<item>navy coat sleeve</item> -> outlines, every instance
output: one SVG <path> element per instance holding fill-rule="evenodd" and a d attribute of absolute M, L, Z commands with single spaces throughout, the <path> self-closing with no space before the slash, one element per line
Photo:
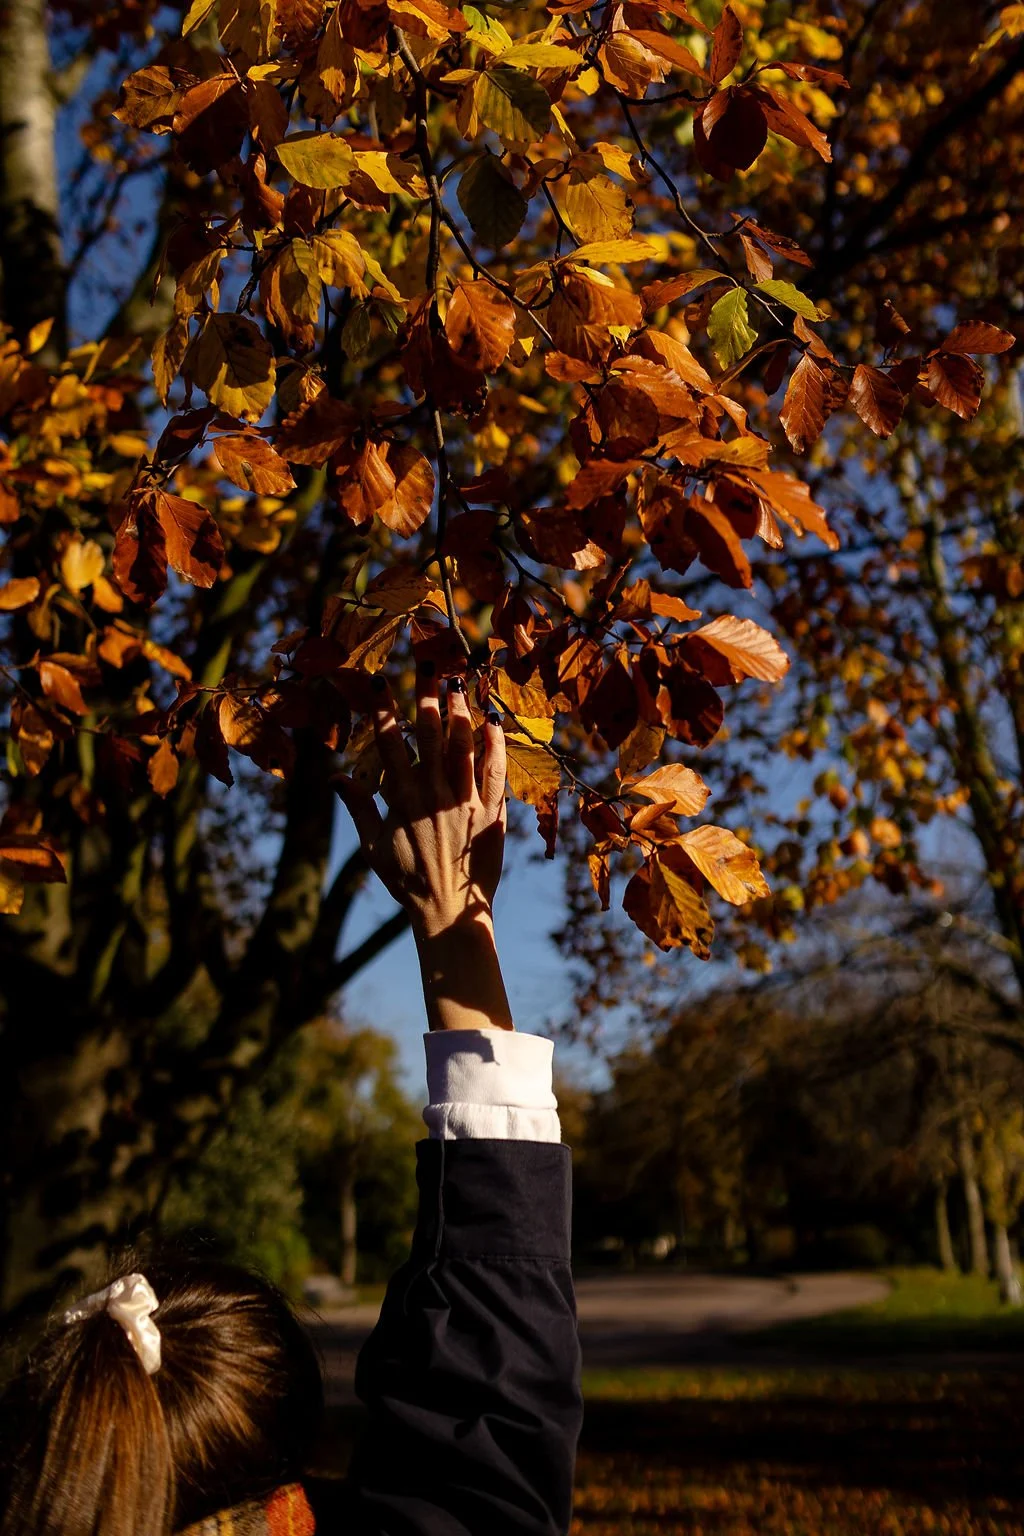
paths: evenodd
<path fill-rule="evenodd" d="M 410 1259 L 390 1281 L 379 1322 L 359 1356 L 355 1388 L 370 1410 L 370 1424 L 349 1468 L 347 1536 L 565 1536 L 569 1529 L 575 1453 L 582 1415 L 575 1307 L 569 1262 L 571 1152 L 554 1143 L 469 1139 L 422 1141 L 418 1146 L 419 1215 Z"/>

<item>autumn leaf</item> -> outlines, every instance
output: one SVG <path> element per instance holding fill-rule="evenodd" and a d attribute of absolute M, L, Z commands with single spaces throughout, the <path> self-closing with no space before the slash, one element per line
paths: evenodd
<path fill-rule="evenodd" d="M 975 355 L 996 355 L 1007 351 L 1015 345 L 1016 339 L 1013 334 L 985 322 L 973 321 L 957 325 L 945 339 L 940 350 L 946 353 L 961 353 Z"/>
<path fill-rule="evenodd" d="M 812 321 L 820 321 L 825 318 L 823 314 L 808 296 L 794 285 L 784 280 L 772 279 L 756 283 L 757 290 L 780 303 L 802 317 Z"/>
<path fill-rule="evenodd" d="M 510 794 L 516 799 L 539 808 L 544 808 L 560 786 L 561 774 L 557 760 L 543 746 L 524 740 L 509 739 L 509 731 L 506 727 L 507 774 Z"/>
<path fill-rule="evenodd" d="M 41 588 L 38 578 L 34 577 L 14 578 L 0 586 L 0 612 L 13 612 L 25 607 L 34 602 L 39 595 Z"/>
<path fill-rule="evenodd" d="M 709 72 L 712 79 L 717 85 L 734 69 L 741 56 L 743 44 L 743 32 L 741 22 L 730 4 L 726 4 L 712 35 L 712 49 Z"/>
<path fill-rule="evenodd" d="M 824 429 L 829 407 L 829 390 L 827 377 L 809 352 L 805 352 L 794 371 L 787 390 L 780 419 L 790 443 L 797 452 L 804 453 L 817 439 Z"/>
<path fill-rule="evenodd" d="M 259 767 L 277 778 L 287 778 L 294 761 L 295 749 L 291 740 L 256 702 L 224 692 L 217 701 L 217 717 L 221 736 L 225 744 L 251 759 Z"/>
<path fill-rule="evenodd" d="M 67 875 L 64 863 L 56 849 L 44 840 L 30 834 L 0 831 L 0 876 L 23 883 L 67 883 Z"/>
<path fill-rule="evenodd" d="M 887 374 L 866 364 L 859 364 L 855 371 L 851 383 L 848 400 L 860 418 L 878 437 L 888 438 L 900 423 L 905 403 L 903 393 Z"/>
<path fill-rule="evenodd" d="M 285 495 L 295 487 L 295 481 L 287 464 L 267 441 L 253 434 L 226 434 L 215 439 L 213 445 L 217 459 L 226 476 L 236 485 L 260 495 L 275 496 Z"/>
<path fill-rule="evenodd" d="M 270 343 L 253 321 L 234 313 L 218 313 L 210 316 L 202 332 L 191 344 L 185 363 L 198 387 L 204 390 L 211 402 L 236 417 L 256 421 L 263 415 L 274 395 L 276 376 L 274 353 Z"/>
<path fill-rule="evenodd" d="M 705 878 L 725 900 L 735 905 L 742 905 L 749 901 L 769 894 L 769 887 L 761 871 L 756 855 L 732 832 L 724 828 L 708 825 L 681 835 L 679 845 Z"/>
<path fill-rule="evenodd" d="M 685 872 L 690 866 L 681 851 L 671 845 L 652 854 L 626 887 L 623 899 L 623 908 L 636 925 L 664 951 L 686 946 L 700 959 L 709 959 L 714 924 L 705 902 Z"/>
<path fill-rule="evenodd" d="M 640 778 L 628 778 L 622 781 L 622 792 L 640 796 L 649 801 L 664 805 L 672 814 L 688 816 L 698 815 L 703 809 L 710 794 L 709 788 L 697 773 L 681 764 L 669 764 Z"/>
<path fill-rule="evenodd" d="M 789 660 L 775 639 L 764 629 L 752 621 L 724 614 L 686 637 L 685 648 L 687 659 L 700 668 L 714 685 L 739 682 L 743 676 L 769 682 L 780 682 L 790 666 Z"/>
<path fill-rule="evenodd" d="M 290 177 L 301 185 L 320 190 L 331 190 L 348 185 L 356 169 L 355 155 L 347 140 L 340 135 L 313 131 L 296 134 L 286 138 L 275 146 L 275 155 Z"/>
<path fill-rule="evenodd" d="M 160 596 L 166 585 L 168 566 L 184 580 L 199 587 L 211 587 L 215 581 L 224 559 L 223 539 L 211 514 L 199 504 L 153 488 L 136 492 L 129 501 L 129 507 L 115 538 L 112 567 L 120 589 L 132 601 L 148 607 Z"/>
<path fill-rule="evenodd" d="M 510 301 L 489 282 L 458 282 L 448 309 L 445 321 L 445 330 L 452 348 L 464 362 L 485 372 L 492 372 L 503 363 L 513 342 L 515 330 L 515 310 Z"/>
<path fill-rule="evenodd" d="M 378 508 L 379 519 L 401 537 L 411 537 L 429 517 L 433 504 L 435 488 L 434 470 L 428 459 L 413 444 L 393 442 L 383 445 L 387 466 L 395 481 L 391 498 Z"/>
<path fill-rule="evenodd" d="M 49 659 L 42 659 L 39 664 L 39 676 L 42 689 L 48 699 L 75 714 L 82 716 L 89 714 L 89 707 L 82 694 L 79 681 L 68 668 Z"/>
<path fill-rule="evenodd" d="M 179 762 L 169 737 L 164 737 L 147 762 L 147 777 L 155 793 L 165 798 L 174 788 L 177 782 L 179 770 Z"/>
<path fill-rule="evenodd" d="M 924 382 L 938 402 L 965 420 L 972 420 L 980 408 L 984 378 L 981 368 L 969 357 L 961 353 L 951 353 L 939 351 L 927 360 Z"/>
<path fill-rule="evenodd" d="M 511 174 L 500 159 L 486 149 L 463 173 L 457 186 L 457 196 L 460 206 L 476 236 L 485 245 L 496 251 L 501 250 L 519 234 L 526 217 L 528 203 L 513 181 Z"/>
<path fill-rule="evenodd" d="M 476 89 L 476 107 L 482 122 L 495 132 L 506 148 L 531 145 L 546 134 L 550 125 L 550 102 L 546 91 L 534 78 L 521 70 L 499 66 L 481 76 Z"/>

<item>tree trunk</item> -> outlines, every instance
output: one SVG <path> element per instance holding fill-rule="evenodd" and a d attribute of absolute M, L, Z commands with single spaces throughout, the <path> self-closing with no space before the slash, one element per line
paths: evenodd
<path fill-rule="evenodd" d="M 966 1206 L 970 1249 L 970 1270 L 974 1275 L 988 1276 L 990 1269 L 983 1208 L 977 1175 L 973 1140 L 966 1120 L 962 1117 L 957 1123 L 957 1153 Z"/>
<path fill-rule="evenodd" d="M 995 1268 L 999 1284 L 1000 1300 L 1005 1304 L 1016 1307 L 1021 1306 L 1024 1301 L 1024 1293 L 1018 1268 L 1014 1262 L 1007 1229 L 1002 1223 L 994 1223 L 994 1246 Z"/>
<path fill-rule="evenodd" d="M 358 1261 L 357 1238 L 357 1209 L 355 1197 L 355 1159 L 351 1152 L 343 1156 L 339 1185 L 340 1217 L 340 1251 L 339 1278 L 345 1286 L 352 1287 L 356 1286 Z"/>
<path fill-rule="evenodd" d="M 935 1181 L 935 1228 L 939 1263 L 944 1271 L 952 1273 L 958 1269 L 954 1253 L 949 1221 L 947 1181 L 944 1177 Z"/>
<path fill-rule="evenodd" d="M 65 349 L 65 276 L 59 222 L 59 197 L 55 151 L 56 105 L 52 87 L 45 0 L 2 0 L 0 7 L 0 275 L 3 319 L 22 338 L 39 321 L 54 320 L 50 341 L 39 357 L 46 364 L 58 362 Z"/>

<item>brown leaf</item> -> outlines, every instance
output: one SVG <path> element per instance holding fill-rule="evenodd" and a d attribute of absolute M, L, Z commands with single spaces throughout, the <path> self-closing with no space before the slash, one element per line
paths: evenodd
<path fill-rule="evenodd" d="M 14 699 L 11 705 L 11 733 L 15 739 L 28 777 L 35 777 L 45 766 L 54 747 L 56 722 L 54 718 L 46 715 L 32 703 L 22 699 Z"/>
<path fill-rule="evenodd" d="M 514 798 L 533 805 L 539 809 L 547 807 L 560 786 L 561 772 L 558 762 L 544 746 L 515 736 L 514 729 L 511 736 L 506 728 L 507 771 L 509 790 Z"/>
<path fill-rule="evenodd" d="M 174 788 L 177 782 L 179 769 L 178 759 L 169 737 L 164 737 L 147 763 L 147 775 L 154 792 L 161 797 L 166 797 Z"/>
<path fill-rule="evenodd" d="M 434 470 L 425 455 L 412 444 L 404 442 L 389 442 L 384 445 L 387 466 L 394 478 L 394 497 L 378 510 L 378 517 L 394 532 L 403 537 L 411 537 L 429 517 L 433 504 L 435 488 Z"/>
<path fill-rule="evenodd" d="M 709 72 L 713 81 L 718 84 L 732 71 L 738 62 L 742 52 L 743 42 L 743 33 L 742 24 L 731 6 L 727 2 L 712 35 L 712 50 Z"/>
<path fill-rule="evenodd" d="M 162 65 L 151 65 L 133 73 L 123 82 L 118 106 L 113 115 L 121 121 L 138 129 L 168 133 L 184 90 L 196 83 L 195 78 L 179 70 L 172 70 Z"/>
<path fill-rule="evenodd" d="M 580 707 L 581 719 L 588 730 L 597 730 L 610 750 L 616 750 L 636 726 L 638 714 L 636 691 L 629 670 L 617 656 L 605 669 L 596 685 L 589 690 Z"/>
<path fill-rule="evenodd" d="M 684 662 L 677 662 L 662 672 L 655 696 L 662 720 L 668 733 L 676 739 L 699 748 L 709 745 L 717 735 L 724 720 L 724 707 L 720 697 L 708 681 Z"/>
<path fill-rule="evenodd" d="M 217 700 L 217 714 L 220 731 L 226 744 L 251 759 L 257 766 L 276 777 L 287 778 L 294 761 L 294 746 L 291 740 L 257 703 L 225 693 Z"/>
<path fill-rule="evenodd" d="M 445 320 L 445 330 L 451 347 L 468 366 L 490 373 L 501 366 L 507 356 L 515 336 L 515 309 L 509 300 L 491 284 L 485 281 L 464 281 L 457 284 Z"/>
<path fill-rule="evenodd" d="M 167 564 L 185 581 L 202 588 L 211 587 L 216 580 L 224 558 L 223 540 L 216 523 L 210 513 L 198 503 L 161 491 L 152 492 L 155 513 L 163 532 Z"/>
<path fill-rule="evenodd" d="M 775 639 L 764 629 L 752 621 L 725 614 L 686 637 L 684 650 L 688 660 L 704 672 L 712 684 L 738 682 L 743 676 L 770 682 L 778 682 L 784 677 L 790 665 L 789 660 Z"/>
<path fill-rule="evenodd" d="M 1016 337 L 1011 333 L 985 322 L 973 321 L 958 324 L 941 345 L 941 351 L 945 353 L 959 353 L 977 355 L 995 355 L 1005 352 L 1015 345 Z"/>
<path fill-rule="evenodd" d="M 756 856 L 734 833 L 723 828 L 707 825 L 682 835 L 678 843 L 708 881 L 726 901 L 738 906 L 769 893 L 769 886 L 762 873 Z"/>
<path fill-rule="evenodd" d="M 190 168 L 202 176 L 225 164 L 238 154 L 250 127 L 248 105 L 242 83 L 236 73 L 225 73 L 213 77 L 189 89 L 181 99 L 173 119 L 173 125 L 182 157 Z"/>
<path fill-rule="evenodd" d="M 735 169 L 748 169 L 761 154 L 767 141 L 768 124 L 762 106 L 752 90 L 742 87 L 732 87 L 714 94 L 701 116 L 700 123 L 711 155 L 701 160 L 705 169 L 716 175 L 715 161 Z"/>
<path fill-rule="evenodd" d="M 359 427 L 360 419 L 354 408 L 324 390 L 286 417 L 275 437 L 276 450 L 287 462 L 319 467 L 348 442 Z"/>
<path fill-rule="evenodd" d="M 810 355 L 806 351 L 792 374 L 780 415 L 780 419 L 790 443 L 796 451 L 802 453 L 817 440 L 823 430 L 828 416 L 829 388 L 827 376 Z"/>
<path fill-rule="evenodd" d="M 643 305 L 640 296 L 634 292 L 597 282 L 597 274 L 577 268 L 564 269 L 548 310 L 547 325 L 556 347 L 563 353 L 591 362 L 604 361 L 616 345 L 611 327 L 620 327 L 631 331 L 639 328 L 643 321 Z"/>
<path fill-rule="evenodd" d="M 827 164 L 832 160 L 831 150 L 826 138 L 811 121 L 793 102 L 767 87 L 756 87 L 752 90 L 760 102 L 770 130 L 801 147 L 813 148 Z"/>
<path fill-rule="evenodd" d="M 693 884 L 691 867 L 680 850 L 669 845 L 653 854 L 628 884 L 623 899 L 624 909 L 636 925 L 663 950 L 687 946 L 698 958 L 709 959 L 714 925 L 707 907 Z"/>
<path fill-rule="evenodd" d="M 861 363 L 856 369 L 851 384 L 848 399 L 858 416 L 877 436 L 885 438 L 891 435 L 901 420 L 905 403 L 903 393 L 886 373 Z"/>
<path fill-rule="evenodd" d="M 24 883 L 66 883 L 67 877 L 63 862 L 57 850 L 37 837 L 26 833 L 2 832 L 0 836 L 0 866 L 7 866 L 6 874 Z"/>
<path fill-rule="evenodd" d="M 940 352 L 927 359 L 924 382 L 939 404 L 949 409 L 966 421 L 972 420 L 980 408 L 984 378 L 981 368 L 972 359 L 961 353 Z"/>
<path fill-rule="evenodd" d="M 254 434 L 241 433 L 221 436 L 214 440 L 213 447 L 218 461 L 226 476 L 236 485 L 260 495 L 281 496 L 295 488 L 295 481 L 287 464 L 269 443 Z"/>

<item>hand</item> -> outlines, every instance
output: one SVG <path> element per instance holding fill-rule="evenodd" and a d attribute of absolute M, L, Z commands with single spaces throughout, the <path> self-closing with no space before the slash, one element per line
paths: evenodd
<path fill-rule="evenodd" d="M 505 749 L 503 729 L 494 717 L 485 724 L 485 751 L 478 785 L 475 768 L 472 718 L 460 678 L 448 686 L 448 732 L 443 727 L 437 684 L 423 668 L 417 676 L 416 762 L 411 760 L 385 680 L 379 677 L 380 701 L 372 719 L 384 771 L 383 796 L 389 809 L 386 819 L 381 816 L 372 796 L 341 775 L 335 782 L 355 824 L 366 859 L 397 902 L 409 911 L 416 934 L 431 938 L 453 926 L 479 916 L 489 918 L 502 867 L 505 826 Z"/>
<path fill-rule="evenodd" d="M 430 1028 L 513 1027 L 494 945 L 492 906 L 501 873 L 506 822 L 504 734 L 498 720 L 490 717 L 485 726 L 485 749 L 478 779 L 475 762 L 472 718 L 460 679 L 449 684 L 447 732 L 442 722 L 438 690 L 433 675 L 424 668 L 417 675 L 416 761 L 411 760 L 386 683 L 379 679 L 380 701 L 372 719 L 384 771 L 383 795 L 388 815 L 382 817 L 372 796 L 343 775 L 334 782 L 354 821 L 367 862 L 410 916 L 422 970 Z"/>

